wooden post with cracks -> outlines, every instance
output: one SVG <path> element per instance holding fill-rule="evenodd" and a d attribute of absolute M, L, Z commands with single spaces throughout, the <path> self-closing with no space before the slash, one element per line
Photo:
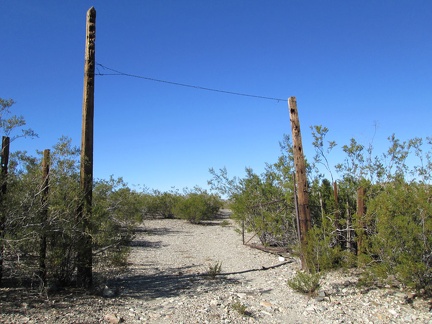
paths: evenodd
<path fill-rule="evenodd" d="M 364 226 L 365 228 L 364 219 L 365 207 L 364 202 L 365 190 L 363 187 L 359 187 L 357 191 L 357 245 L 357 255 L 364 253 L 364 241 L 365 235 L 364 230 L 365 232 Z"/>
<path fill-rule="evenodd" d="M 4 240 L 6 228 L 6 220 L 5 201 L 5 197 L 7 190 L 7 181 L 8 167 L 10 147 L 10 138 L 6 136 L 2 136 L 1 159 L 1 168 L 0 175 L 1 179 L 0 202 L 0 282 L 3 276 L 4 256 Z"/>
<path fill-rule="evenodd" d="M 349 205 L 349 204 L 348 200 L 346 203 L 346 250 L 351 251 L 351 222 L 352 222 Z"/>
<path fill-rule="evenodd" d="M 300 237 L 300 241 L 302 252 L 301 259 L 302 269 L 307 270 L 307 264 L 305 258 L 305 249 L 307 245 L 307 234 L 311 226 L 311 220 L 309 204 L 309 198 L 307 182 L 306 165 L 303 150 L 300 126 L 299 118 L 297 108 L 296 97 L 290 97 L 288 101 L 292 133 L 293 148 L 294 160 L 297 184 L 297 195 L 299 219 Z"/>
<path fill-rule="evenodd" d="M 341 241 L 340 237 L 341 233 L 340 224 L 340 211 L 339 207 L 338 190 L 337 182 L 335 181 L 334 180 L 333 186 L 333 190 L 335 205 L 334 222 L 334 226 L 336 230 L 336 241 L 337 245 L 339 245 Z"/>
<path fill-rule="evenodd" d="M 293 179 L 294 197 L 294 202 L 296 219 L 297 233 L 297 237 L 299 241 L 301 241 L 300 226 L 299 215 L 298 202 L 297 197 L 297 193 L 296 176 L 294 171 L 293 173 Z"/>
<path fill-rule="evenodd" d="M 8 172 L 9 153 L 10 151 L 10 138 L 6 136 L 3 136 L 2 139 L 1 160 L 1 172 L 2 178 L 1 189 L 1 193 L 2 195 L 6 194 L 7 190 L 7 183 L 6 179 Z"/>
<path fill-rule="evenodd" d="M 39 274 L 40 278 L 45 285 L 46 283 L 46 263 L 47 241 L 47 236 L 48 210 L 49 181 L 50 157 L 50 149 L 45 149 L 43 153 L 42 170 L 42 186 L 41 203 L 42 207 L 41 212 L 41 218 L 42 230 L 40 236 L 39 262 Z"/>
<path fill-rule="evenodd" d="M 83 198 L 82 203 L 78 212 L 78 221 L 81 226 L 81 233 L 77 253 L 77 282 L 80 287 L 90 288 L 92 284 L 92 239 L 89 230 L 89 224 L 92 213 L 92 197 L 93 175 L 93 144 L 94 122 L 94 96 L 95 62 L 96 15 L 96 11 L 93 6 L 87 11 L 86 30 L 86 39 L 83 96 L 82 115 L 81 161 L 80 162 L 80 187 Z"/>

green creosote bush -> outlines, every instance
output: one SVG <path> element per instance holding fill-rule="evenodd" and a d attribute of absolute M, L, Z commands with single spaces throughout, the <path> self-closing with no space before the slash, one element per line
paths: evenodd
<path fill-rule="evenodd" d="M 244 223 L 246 230 L 256 233 L 263 245 L 297 246 L 297 254 L 305 257 L 307 268 L 314 272 L 343 267 L 361 267 L 370 273 L 368 281 L 397 282 L 403 287 L 409 287 L 428 295 L 432 294 L 432 137 L 399 140 L 393 133 L 388 139 L 390 145 L 386 151 L 375 153 L 372 143 L 365 145 L 352 138 L 345 145 L 337 146 L 336 142 L 327 140 L 328 128 L 321 126 L 312 126 L 313 144 L 316 154 L 306 162 L 307 166 L 309 201 L 311 227 L 304 250 L 298 248 L 293 197 L 295 188 L 292 175 L 294 170 L 292 145 L 287 136 L 281 146 L 283 153 L 276 163 L 267 165 L 264 173 L 260 175 L 254 173 L 250 168 L 246 169 L 246 176 L 242 178 L 229 178 L 225 168 L 219 170 L 209 169 L 213 177 L 209 183 L 211 187 L 227 197 L 233 212 L 232 219 Z M 364 189 L 364 211 L 357 210 L 358 188 Z M 341 150 L 344 156 L 334 164 L 329 162 L 332 150 Z"/>
<path fill-rule="evenodd" d="M 263 246 L 279 246 L 284 247 L 294 244 L 297 240 L 297 236 L 293 198 L 293 190 L 294 186 L 292 174 L 294 170 L 293 150 L 289 136 L 285 136 L 280 144 L 281 155 L 275 163 L 267 164 L 264 173 L 258 174 L 250 168 L 245 169 L 246 174 L 245 178 L 229 177 L 226 168 L 216 170 L 211 167 L 210 171 L 212 178 L 208 183 L 212 190 L 219 192 L 222 196 L 226 196 L 232 213 L 231 219 L 243 225 L 246 231 L 256 233 Z"/>
<path fill-rule="evenodd" d="M 118 268 L 123 268 L 127 266 L 128 264 L 128 258 L 130 251 L 130 247 L 122 246 L 115 249 L 112 249 L 109 254 L 107 260 L 109 264 L 113 267 Z"/>
<path fill-rule="evenodd" d="M 262 175 L 255 174 L 251 168 L 246 169 L 246 178 L 239 181 L 232 190 L 230 201 L 230 208 L 233 212 L 231 218 L 239 223 L 244 224 L 246 231 L 255 232 L 264 246 L 284 246 L 295 241 L 296 234 L 293 215 L 293 209 L 287 201 L 287 192 L 284 188 L 280 186 L 281 171 L 279 170 L 280 166 L 269 165 L 266 173 Z M 214 177 L 212 183 L 214 190 L 218 190 L 218 186 L 223 186 L 220 182 L 231 182 L 235 181 L 227 179 L 226 169 L 221 169 L 218 174 L 215 170 L 211 171 Z"/>
<path fill-rule="evenodd" d="M 152 218 L 156 217 L 169 218 L 174 218 L 174 208 L 177 204 L 183 197 L 176 191 L 162 192 L 158 190 L 154 190 L 149 193 L 143 194 L 144 207 L 144 216 Z"/>
<path fill-rule="evenodd" d="M 205 220 L 209 220 L 214 219 L 218 212 L 222 206 L 222 203 L 218 196 L 205 193 L 191 193 L 186 196 L 177 202 L 173 210 L 176 217 L 187 220 L 192 223 L 197 224 Z"/>
<path fill-rule="evenodd" d="M 307 265 L 309 269 L 313 272 L 318 272 L 338 268 L 343 265 L 343 254 L 340 247 L 332 245 L 333 239 L 332 235 L 326 235 L 322 228 L 323 227 L 314 227 L 309 230 L 307 237 L 308 244 L 304 249 L 304 253 Z"/>
<path fill-rule="evenodd" d="M 223 220 L 220 224 L 220 226 L 225 227 L 230 226 L 230 222 L 226 220 Z"/>
<path fill-rule="evenodd" d="M 368 213 L 375 216 L 376 233 L 369 240 L 369 255 L 370 265 L 367 269 L 372 272 L 375 277 L 384 281 L 393 276 L 403 285 L 423 292 L 427 295 L 432 295 L 432 206 L 430 202 L 432 195 L 432 190 L 431 186 L 416 183 L 394 182 L 386 185 L 383 189 L 368 205 Z"/>
<path fill-rule="evenodd" d="M 112 266 L 124 266 L 129 251 L 128 244 L 133 237 L 133 229 L 142 216 L 142 205 L 140 195 L 129 188 L 121 179 L 95 180 L 93 190 L 93 207 L 92 212 L 85 222 L 77 221 L 77 214 L 83 198 L 79 188 L 79 149 L 73 146 L 69 138 L 63 136 L 50 152 L 50 164 L 49 194 L 43 206 L 40 198 L 41 186 L 41 177 L 40 158 L 29 156 L 24 152 L 15 152 L 11 155 L 8 182 L 7 208 L 6 237 L 10 243 L 4 248 L 9 258 L 4 264 L 5 276 L 16 278 L 38 278 L 56 282 L 63 287 L 75 283 L 78 264 L 78 254 L 81 248 L 83 232 L 92 237 L 92 268 L 99 270 L 110 270 Z M 41 211 L 43 207 L 47 207 L 47 215 L 42 216 Z M 43 262 L 45 271 L 37 267 Z"/>
<path fill-rule="evenodd" d="M 246 316 L 251 316 L 251 314 L 248 310 L 247 312 L 247 306 L 240 302 L 241 301 L 235 301 L 231 306 L 232 309 L 236 311 L 241 315 Z"/>
<path fill-rule="evenodd" d="M 128 188 L 121 178 L 117 179 L 112 177 L 108 180 L 100 180 L 95 183 L 93 194 L 93 204 L 92 227 L 95 231 L 93 235 L 93 248 L 95 256 L 95 261 L 112 266 L 119 267 L 124 267 L 127 263 L 127 257 L 130 250 L 129 243 L 133 240 L 135 227 L 142 218 L 143 203 L 140 194 Z"/>
<path fill-rule="evenodd" d="M 296 291 L 304 294 L 313 295 L 317 291 L 320 286 L 320 281 L 321 275 L 318 273 L 313 274 L 299 271 L 292 279 L 288 280 L 289 287 Z"/>

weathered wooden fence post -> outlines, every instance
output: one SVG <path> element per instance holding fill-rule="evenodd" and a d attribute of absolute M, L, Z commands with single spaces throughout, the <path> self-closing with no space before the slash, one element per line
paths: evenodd
<path fill-rule="evenodd" d="M 80 170 L 80 185 L 81 191 L 84 196 L 82 205 L 79 209 L 78 216 L 82 231 L 77 253 L 77 275 L 78 285 L 84 287 L 89 288 L 92 284 L 92 239 L 89 230 L 89 221 L 92 214 L 92 197 L 93 175 L 93 146 L 94 112 L 94 90 L 95 68 L 95 47 L 96 25 L 96 11 L 93 6 L 87 11 L 86 30 L 86 39 L 83 98 L 82 115 L 81 163 Z"/>
<path fill-rule="evenodd" d="M 1 180 L 0 203 L 0 264 L 0 282 L 3 276 L 4 254 L 4 241 L 6 226 L 6 217 L 5 206 L 6 202 L 4 197 L 7 191 L 7 181 L 8 167 L 10 147 L 10 138 L 4 135 L 2 138 L 1 159 L 0 164 L 1 162 L 1 175 L 0 173 Z"/>
<path fill-rule="evenodd" d="M 349 205 L 349 203 L 347 200 L 346 205 L 346 249 L 349 251 L 351 251 L 351 217 Z"/>
<path fill-rule="evenodd" d="M 333 186 L 333 190 L 335 205 L 334 224 L 334 225 L 336 232 L 336 241 L 337 245 L 339 245 L 341 241 L 340 237 L 341 233 L 340 226 L 340 211 L 339 207 L 338 190 L 337 182 L 335 181 L 334 180 Z"/>
<path fill-rule="evenodd" d="M 7 188 L 7 183 L 6 179 L 8 171 L 9 154 L 10 150 L 10 138 L 6 136 L 3 136 L 2 139 L 1 163 L 1 173 L 2 177 L 1 192 L 2 194 L 6 194 Z"/>
<path fill-rule="evenodd" d="M 363 187 L 359 187 L 357 191 L 357 227 L 357 255 L 363 254 L 364 250 L 364 235 L 365 237 L 364 228 L 364 214 L 365 210 L 364 201 L 365 190 Z"/>
<path fill-rule="evenodd" d="M 304 254 L 307 243 L 307 234 L 311 226 L 311 219 L 309 205 L 309 198 L 307 182 L 306 165 L 303 150 L 300 125 L 297 108 L 296 97 L 290 97 L 288 101 L 292 133 L 293 147 L 294 159 L 297 183 L 297 193 L 299 213 L 300 233 L 300 240 L 302 248 L 302 253 L 301 260 L 303 269 L 307 270 L 307 265 Z"/>
<path fill-rule="evenodd" d="M 50 157 L 50 149 L 45 149 L 43 153 L 42 170 L 42 188 L 41 203 L 42 207 L 41 214 L 41 221 L 42 227 L 40 240 L 39 261 L 39 275 L 41 279 L 44 284 L 46 283 L 46 262 L 47 240 L 46 229 L 48 217 L 48 206 L 49 184 L 49 179 Z"/>
<path fill-rule="evenodd" d="M 294 171 L 293 174 L 293 186 L 294 194 L 293 192 L 294 198 L 294 202 L 296 219 L 297 233 L 297 237 L 300 242 L 301 240 L 300 228 L 299 211 L 298 206 L 297 191 L 296 176 Z"/>
<path fill-rule="evenodd" d="M 4 254 L 4 241 L 6 226 L 6 220 L 7 222 L 6 215 L 5 206 L 6 202 L 4 197 L 7 191 L 7 180 L 8 168 L 10 145 L 10 138 L 4 135 L 2 138 L 1 159 L 1 173 L 0 175 L 1 179 L 0 202 L 0 282 L 3 276 Z"/>

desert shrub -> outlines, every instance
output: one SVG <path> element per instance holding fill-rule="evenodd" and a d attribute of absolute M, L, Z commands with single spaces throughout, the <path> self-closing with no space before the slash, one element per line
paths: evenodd
<path fill-rule="evenodd" d="M 385 185 L 384 190 L 368 204 L 368 214 L 376 220 L 376 233 L 370 237 L 370 249 L 369 254 L 374 262 L 370 268 L 379 278 L 394 275 L 403 285 L 425 290 L 428 294 L 432 294 L 432 206 L 430 202 L 432 195 L 432 186 L 415 183 L 407 183 L 403 181 L 396 181 Z"/>
<path fill-rule="evenodd" d="M 277 183 L 280 179 L 275 170 L 269 167 L 266 174 L 259 176 L 250 169 L 246 169 L 247 177 L 240 181 L 241 186 L 238 192 L 232 195 L 231 208 L 233 212 L 232 217 L 236 221 L 244 223 L 247 230 L 257 233 L 262 244 L 268 246 L 286 246 L 296 240 L 296 232 L 293 206 L 287 202 L 287 195 L 292 194 Z"/>
<path fill-rule="evenodd" d="M 7 185 L 7 193 L 1 194 L 0 205 L 0 243 L 1 254 L 0 258 L 1 266 L 1 277 L 22 277 L 23 274 L 31 272 L 35 270 L 34 257 L 35 259 L 35 242 L 38 242 L 37 224 L 39 224 L 38 214 L 39 204 L 34 198 L 40 190 L 35 184 L 35 179 L 40 179 L 36 176 L 30 175 L 24 170 L 16 170 L 21 167 L 15 163 L 11 163 L 12 165 L 7 176 L 1 178 Z M 27 165 L 23 168 L 36 171 L 32 162 L 31 165 Z"/>
<path fill-rule="evenodd" d="M 144 206 L 144 212 L 145 216 L 150 217 L 174 218 L 174 208 L 178 202 L 178 201 L 182 199 L 181 195 L 175 191 L 166 192 L 162 192 L 158 190 L 155 190 L 143 196 Z"/>
<path fill-rule="evenodd" d="M 245 316 L 252 316 L 252 314 L 247 310 L 247 306 L 239 301 L 235 301 L 231 306 L 233 310 L 237 311 L 240 315 Z"/>
<path fill-rule="evenodd" d="M 318 273 L 313 274 L 305 272 L 298 271 L 292 279 L 288 280 L 288 286 L 294 290 L 301 293 L 311 295 L 315 293 L 320 286 L 320 281 L 321 275 Z"/>
<path fill-rule="evenodd" d="M 230 226 L 230 222 L 227 220 L 223 220 L 219 225 L 223 227 L 227 227 Z"/>
<path fill-rule="evenodd" d="M 338 245 L 334 245 L 334 240 L 331 234 L 326 234 L 322 227 L 316 226 L 309 230 L 307 237 L 307 244 L 304 248 L 305 251 L 303 251 L 308 269 L 313 272 L 318 272 L 338 268 L 343 264 L 343 257 L 341 249 Z"/>
<path fill-rule="evenodd" d="M 52 148 L 51 157 L 48 200 L 41 201 L 41 188 L 42 178 L 40 160 L 18 152 L 12 156 L 8 184 L 8 193 L 3 200 L 2 212 L 7 215 L 4 236 L 2 242 L 7 259 L 4 264 L 5 274 L 11 277 L 54 281 L 61 285 L 69 285 L 75 282 L 77 273 L 77 260 L 83 228 L 78 220 L 77 213 L 83 197 L 79 188 L 79 149 L 72 147 L 70 139 L 64 137 Z M 108 268 L 114 264 L 124 264 L 128 253 L 128 242 L 132 239 L 134 226 L 142 217 L 142 201 L 139 194 L 129 189 L 122 179 L 112 179 L 95 181 L 93 193 L 93 210 L 86 229 L 92 238 L 93 266 L 99 269 Z M 41 211 L 47 208 L 47 216 L 42 216 Z M 43 262 L 45 271 L 40 267 Z"/>
<path fill-rule="evenodd" d="M 93 249 L 96 256 L 95 260 L 97 265 L 106 264 L 110 264 L 116 266 L 122 266 L 126 264 L 126 260 L 129 252 L 129 244 L 133 237 L 134 230 L 137 223 L 142 220 L 143 208 L 143 203 L 140 194 L 128 188 L 121 178 L 117 179 L 112 177 L 108 180 L 100 180 L 94 185 L 93 200 L 93 213 L 92 217 L 93 239 Z"/>
<path fill-rule="evenodd" d="M 214 264 L 212 264 L 208 266 L 208 271 L 207 269 L 206 275 L 210 277 L 211 279 L 215 279 L 217 275 L 218 275 L 221 273 L 222 269 L 222 262 L 217 262 Z"/>
<path fill-rule="evenodd" d="M 230 180 L 226 168 L 218 170 L 210 169 L 212 179 L 208 182 L 212 189 L 227 197 L 232 214 L 231 218 L 244 225 L 246 230 L 257 234 L 262 244 L 268 246 L 287 246 L 297 243 L 297 236 L 295 214 L 295 208 L 293 202 L 294 187 L 292 174 L 294 170 L 292 151 L 292 147 L 288 136 L 284 136 L 283 140 L 280 144 L 282 154 L 274 164 L 266 164 L 265 172 L 259 176 L 250 168 L 245 168 L 246 176 L 242 179 L 235 177 Z"/>
<path fill-rule="evenodd" d="M 176 217 L 187 220 L 192 223 L 199 223 L 204 220 L 209 220 L 214 218 L 223 204 L 222 203 L 218 196 L 209 194 L 204 192 L 202 193 L 190 193 L 182 199 L 178 200 L 174 208 L 174 212 Z"/>

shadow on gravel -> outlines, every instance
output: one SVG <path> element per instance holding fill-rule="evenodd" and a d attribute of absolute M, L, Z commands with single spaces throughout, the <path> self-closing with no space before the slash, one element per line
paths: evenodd
<path fill-rule="evenodd" d="M 202 221 L 199 223 L 195 225 L 199 226 L 220 226 L 221 222 L 219 221 Z"/>
<path fill-rule="evenodd" d="M 167 227 L 153 228 L 150 229 L 145 227 L 146 226 L 142 226 L 135 229 L 135 234 L 139 234 L 156 235 L 175 235 L 180 234 L 185 232 L 177 230 L 171 230 L 173 229 Z"/>
<path fill-rule="evenodd" d="M 143 234 L 146 236 L 152 236 L 173 235 L 184 235 L 185 232 L 171 229 L 166 227 L 148 229 L 144 227 L 139 227 L 135 230 L 135 234 L 139 234 L 137 235 Z M 151 242 L 140 237 L 135 239 L 128 245 L 132 247 L 151 248 L 155 249 L 157 248 L 161 248 L 164 246 L 161 241 Z"/>
<path fill-rule="evenodd" d="M 11 314 L 25 316 L 30 319 L 33 315 L 40 316 L 42 321 L 44 312 L 56 309 L 59 310 L 65 309 L 71 311 L 72 308 L 77 308 L 84 312 L 88 313 L 89 316 L 94 315 L 90 312 L 94 309 L 88 307 L 97 301 L 103 298 L 96 295 L 91 294 L 82 289 L 66 288 L 56 293 L 50 294 L 49 296 L 32 287 L 12 287 L 8 288 L 2 287 L 0 290 L 0 322 L 3 323 L 1 315 L 4 314 Z M 20 321 L 17 323 L 33 323 L 33 322 L 29 320 L 27 321 Z M 36 320 L 34 323 L 40 322 Z"/>
<path fill-rule="evenodd" d="M 110 283 L 110 286 L 114 287 L 118 290 L 121 297 L 126 297 L 140 299 L 166 298 L 179 296 L 188 293 L 198 293 L 204 291 L 219 290 L 227 284 L 244 284 L 248 281 L 243 278 L 241 282 L 236 279 L 228 278 L 229 275 L 243 274 L 248 272 L 263 271 L 276 268 L 293 262 L 289 261 L 265 268 L 251 269 L 240 271 L 218 274 L 215 278 L 211 278 L 203 273 L 185 274 L 195 268 L 200 267 L 196 265 L 178 268 L 166 269 L 168 273 L 126 276 Z M 272 289 L 260 291 L 262 294 L 269 293 Z"/>
<path fill-rule="evenodd" d="M 162 241 L 153 242 L 144 240 L 135 240 L 128 245 L 132 247 L 153 248 L 154 249 L 163 247 L 162 242 Z"/>
<path fill-rule="evenodd" d="M 238 280 L 221 277 L 214 279 L 210 279 L 204 276 L 196 274 L 183 274 L 183 272 L 187 272 L 190 268 L 194 268 L 197 266 L 189 266 L 180 268 L 170 269 L 173 273 L 171 274 L 162 274 L 138 275 L 125 277 L 120 280 L 117 280 L 111 283 L 114 287 L 115 285 L 120 292 L 120 296 L 125 297 L 142 299 L 166 298 L 179 296 L 188 292 L 192 292 L 200 288 L 200 289 L 204 288 L 207 290 L 218 289 L 227 283 L 234 284 L 239 284 Z"/>

